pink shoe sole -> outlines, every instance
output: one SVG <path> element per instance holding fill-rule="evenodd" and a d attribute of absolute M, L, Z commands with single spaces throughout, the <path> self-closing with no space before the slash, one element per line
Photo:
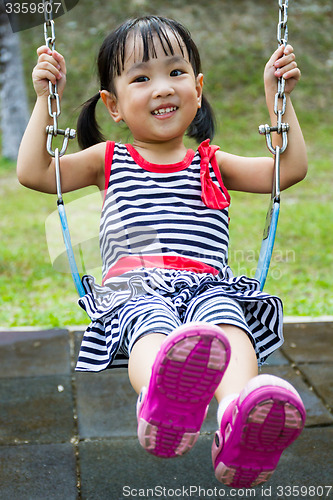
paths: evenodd
<path fill-rule="evenodd" d="M 221 329 L 218 327 L 203 323 L 193 323 L 179 328 L 166 338 L 159 351 L 155 360 L 148 389 L 142 392 L 139 398 L 137 407 L 138 423 L 138 436 L 140 444 L 149 452 L 155 455 L 167 458 L 182 455 L 191 449 L 199 437 L 201 426 L 206 416 L 209 404 L 218 386 L 227 367 L 230 357 L 230 346 Z"/>
<path fill-rule="evenodd" d="M 306 413 L 300 397 L 295 389 L 287 382 L 277 377 L 269 375 L 259 375 L 250 381 L 237 400 L 230 404 L 222 418 L 221 429 L 216 432 L 212 448 L 212 455 L 216 478 L 227 486 L 239 488 L 248 488 L 256 486 L 268 480 L 275 470 L 282 452 L 300 435 L 305 423 Z"/>

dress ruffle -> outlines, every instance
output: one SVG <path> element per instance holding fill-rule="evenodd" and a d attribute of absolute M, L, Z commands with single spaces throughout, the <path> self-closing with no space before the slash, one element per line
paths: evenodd
<path fill-rule="evenodd" d="M 228 265 L 216 276 L 206 273 L 199 274 L 194 272 L 163 269 L 137 269 L 111 279 L 106 282 L 104 286 L 98 285 L 92 276 L 84 276 L 82 281 L 87 294 L 79 299 L 79 304 L 87 313 L 92 321 L 84 336 L 77 366 L 77 370 L 85 370 L 98 371 L 111 367 L 121 346 L 123 333 L 119 330 L 118 313 L 128 301 L 144 295 L 156 295 L 163 298 L 176 308 L 181 319 L 184 317 L 189 300 L 207 290 L 214 288 L 218 296 L 226 296 L 238 301 L 243 309 L 245 318 L 254 343 L 259 364 L 265 361 L 268 355 L 283 343 L 282 322 L 282 303 L 280 299 L 261 291 L 257 280 L 242 276 L 234 277 Z"/>

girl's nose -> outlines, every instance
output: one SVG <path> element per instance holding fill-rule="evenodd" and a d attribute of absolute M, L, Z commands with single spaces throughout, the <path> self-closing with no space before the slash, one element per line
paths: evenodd
<path fill-rule="evenodd" d="M 164 80 L 159 80 L 156 84 L 154 89 L 153 92 L 153 98 L 162 98 L 174 95 L 175 91 L 172 85 L 168 81 Z"/>

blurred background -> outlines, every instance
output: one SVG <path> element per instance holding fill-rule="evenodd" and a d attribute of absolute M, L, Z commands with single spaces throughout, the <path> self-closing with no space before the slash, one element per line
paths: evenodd
<path fill-rule="evenodd" d="M 213 142 L 226 151 L 239 155 L 260 156 L 269 154 L 263 137 L 258 134 L 258 126 L 270 120 L 265 103 L 262 75 L 266 62 L 277 46 L 278 0 L 208 0 L 204 1 L 184 0 L 112 0 L 95 2 L 88 0 L 80 0 L 75 7 L 56 20 L 56 49 L 64 55 L 67 63 L 67 85 L 61 105 L 60 128 L 75 127 L 81 104 L 99 90 L 95 68 L 96 56 L 105 35 L 127 18 L 151 13 L 175 18 L 187 26 L 199 48 L 202 60 L 206 94 L 214 108 L 219 126 Z M 332 123 L 333 101 L 333 39 L 332 35 L 333 5 L 329 0 L 289 0 L 289 41 L 294 47 L 303 78 L 291 96 L 308 146 L 309 173 L 304 181 L 282 193 L 280 219 L 271 267 L 265 290 L 283 298 L 285 315 L 320 316 L 333 314 L 332 282 L 333 274 L 333 207 L 332 192 L 333 178 Z M 62 238 L 55 223 L 56 197 L 31 191 L 17 184 L 15 158 L 17 146 L 8 147 L 22 132 L 35 101 L 31 72 L 36 62 L 36 48 L 44 43 L 43 25 L 12 34 L 3 15 L 0 30 L 1 89 L 0 228 L 0 326 L 68 326 L 88 323 L 88 319 L 76 304 L 77 296 L 66 266 L 62 264 L 61 249 L 51 252 Z M 229 263 L 235 274 L 254 276 L 270 196 L 232 193 Z M 89 252 L 79 261 L 83 272 L 92 270 L 99 277 L 98 223 L 100 204 L 99 194 L 92 188 L 65 195 L 70 222 L 75 241 L 83 241 L 89 233 Z M 98 113 L 105 136 L 112 140 L 132 141 L 128 131 L 112 122 L 100 103 Z M 89 214 L 85 223 L 75 220 L 78 205 L 81 212 Z M 8 56 L 16 63 L 8 70 Z M 77 146 L 73 140 L 68 151 L 76 150 Z M 8 47 L 16 51 L 14 57 L 10 55 Z M 196 148 L 195 144 L 188 140 L 188 147 Z"/>

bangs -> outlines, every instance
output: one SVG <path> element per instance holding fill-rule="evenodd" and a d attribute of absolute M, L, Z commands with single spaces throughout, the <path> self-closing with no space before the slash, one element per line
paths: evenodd
<path fill-rule="evenodd" d="M 114 75 L 120 76 L 125 67 L 126 47 L 129 37 L 133 35 L 133 43 L 134 51 L 139 45 L 141 54 L 141 62 L 146 62 L 152 58 L 157 58 L 156 43 L 160 44 L 166 56 L 173 56 L 175 53 L 175 40 L 183 57 L 188 56 L 190 62 L 196 75 L 200 72 L 200 60 L 193 51 L 193 43 L 189 32 L 182 26 L 171 20 L 153 16 L 142 18 L 131 21 L 122 26 L 118 35 L 115 62 L 113 69 Z"/>

